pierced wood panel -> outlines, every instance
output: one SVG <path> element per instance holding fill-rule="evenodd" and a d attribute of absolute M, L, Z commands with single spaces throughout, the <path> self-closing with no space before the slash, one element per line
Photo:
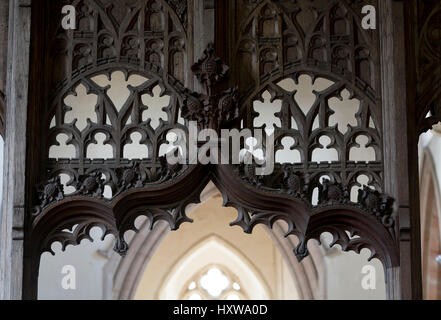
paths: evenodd
<path fill-rule="evenodd" d="M 376 5 L 377 1 L 311 1 L 307 0 L 291 1 L 284 0 L 274 1 L 267 0 L 255 1 L 242 0 L 235 2 L 231 9 L 236 13 L 235 21 L 234 50 L 235 70 L 238 74 L 233 78 L 238 80 L 240 89 L 250 92 L 264 85 L 266 81 L 280 75 L 286 75 L 303 70 L 309 70 L 335 77 L 340 77 L 350 83 L 354 89 L 361 89 L 374 102 L 379 89 L 378 76 L 378 35 L 376 30 L 364 30 L 361 26 L 361 9 L 363 5 L 371 4 Z M 247 70 L 244 74 L 238 70 Z"/>
<path fill-rule="evenodd" d="M 126 1 L 111 1 L 77 0 L 75 1 L 61 1 L 52 10 L 56 16 L 61 10 L 61 6 L 67 4 L 75 6 L 77 14 L 77 29 L 67 31 L 62 28 L 59 19 L 53 19 L 51 29 L 54 33 L 50 37 L 51 41 L 50 48 L 53 70 L 50 82 L 56 91 L 68 87 L 82 76 L 87 71 L 108 67 L 113 64 L 128 64 L 142 70 L 156 69 L 157 74 L 169 74 L 182 83 L 186 81 L 183 73 L 191 66 L 191 49 L 187 45 L 188 34 L 186 29 L 187 23 L 187 8 L 186 1 L 168 1 L 156 0 L 142 1 L 138 0 Z"/>
<path fill-rule="evenodd" d="M 231 48 L 230 59 L 233 65 L 233 81 L 239 85 L 241 112 L 242 127 L 251 128 L 273 129 L 275 136 L 275 151 L 297 150 L 299 159 L 297 163 L 277 163 L 274 174 L 266 177 L 259 177 L 252 174 L 254 170 L 251 166 L 241 166 L 235 169 L 243 180 L 263 190 L 288 192 L 302 199 L 314 210 L 331 202 L 364 207 L 364 199 L 378 199 L 377 205 L 384 201 L 383 211 L 369 206 L 368 212 L 378 212 L 377 216 L 393 235 L 393 215 L 391 209 L 391 199 L 381 194 L 383 189 L 383 158 L 382 125 L 379 72 L 379 53 L 378 30 L 364 30 L 361 26 L 362 6 L 368 4 L 377 5 L 377 1 L 275 1 L 265 0 L 257 1 L 244 0 L 229 2 L 228 10 L 233 30 L 227 41 L 235 43 Z M 352 121 L 344 126 L 333 121 L 333 116 L 340 111 L 338 107 L 332 106 L 332 99 L 343 99 L 358 101 Z M 321 88 L 312 92 L 315 97 L 308 109 L 296 97 L 299 83 L 304 76 L 310 77 L 312 83 L 324 82 Z M 360 137 L 365 139 L 365 147 L 374 149 L 374 158 L 362 161 L 351 158 L 351 151 L 360 147 Z M 322 148 L 335 150 L 334 162 L 318 163 L 313 154 Z M 259 119 L 262 112 L 272 104 L 276 105 L 273 123 L 262 123 Z M 351 200 L 351 192 L 361 187 L 356 198 Z M 366 181 L 361 186 L 359 177 L 364 177 Z M 285 139 L 290 139 L 291 143 L 286 146 Z M 326 136 L 328 143 L 322 142 Z"/>
<path fill-rule="evenodd" d="M 179 168 L 170 169 L 160 155 L 160 146 L 167 141 L 167 133 L 173 127 L 178 126 L 185 130 L 185 126 L 178 124 L 179 110 L 186 81 L 184 74 L 192 57 L 192 49 L 188 46 L 186 1 L 103 1 L 82 0 L 78 1 L 62 1 L 48 9 L 55 14 L 61 12 L 61 5 L 70 4 L 75 6 L 77 14 L 77 29 L 67 31 L 61 28 L 60 19 L 54 19 L 50 28 L 48 53 L 52 68 L 48 74 L 50 86 L 46 87 L 48 97 L 44 117 L 43 135 L 47 137 L 43 144 L 42 160 L 45 165 L 43 179 L 47 178 L 50 183 L 60 183 L 60 175 L 68 176 L 68 186 L 75 189 L 74 195 L 81 194 L 103 197 L 95 192 L 85 190 L 83 185 L 100 168 L 100 175 L 94 177 L 102 192 L 105 184 L 112 190 L 113 197 L 133 186 L 160 183 L 174 175 Z M 110 80 L 116 72 L 123 72 L 128 96 L 119 100 L 120 105 L 116 105 L 115 99 L 110 95 L 112 88 L 95 80 L 101 76 Z M 124 146 L 132 142 L 131 137 L 135 132 L 141 135 L 140 143 L 146 146 L 148 153 L 137 161 L 131 161 L 124 157 Z M 96 137 L 100 134 L 105 136 L 103 143 L 111 148 L 109 159 L 91 159 L 88 148 L 97 142 Z M 68 100 L 78 97 L 81 89 L 86 90 L 86 95 L 97 98 L 90 107 L 92 118 L 85 117 L 84 100 L 78 101 L 73 109 Z M 60 145 L 60 134 L 67 138 L 63 143 L 74 148 L 73 155 L 51 157 L 50 149 Z M 159 123 L 152 123 L 154 119 L 145 116 L 160 99 L 167 100 L 161 107 L 163 118 L 158 119 Z M 145 96 L 155 98 L 154 103 L 147 106 L 143 101 Z M 130 82 L 131 77 L 138 77 L 137 86 Z M 44 196 L 44 186 L 40 186 L 40 198 Z M 40 212 L 42 208 L 37 208 L 35 214 Z"/>
<path fill-rule="evenodd" d="M 360 4 L 350 1 L 237 1 L 239 28 L 236 24 L 224 26 L 241 31 L 233 37 L 231 89 L 225 90 L 222 81 L 229 69 L 215 54 L 211 45 L 192 69 L 204 88 L 204 93 L 191 92 L 192 73 L 189 68 L 192 57 L 183 1 L 126 1 L 106 2 L 83 0 L 71 2 L 78 8 L 79 30 L 66 32 L 53 25 L 49 45 L 54 68 L 46 92 L 48 97 L 44 112 L 42 168 L 39 173 L 41 179 L 30 224 L 32 231 L 31 251 L 35 256 L 50 249 L 54 240 L 66 245 L 79 243 L 95 225 L 117 237 L 115 250 L 123 255 L 129 249 L 124 240 L 124 232 L 135 229 L 134 222 L 141 215 L 146 215 L 152 224 L 158 220 L 166 220 L 174 230 L 189 220 L 185 212 L 187 205 L 198 202 L 200 193 L 211 178 L 224 195 L 226 205 L 238 208 L 238 217 L 234 223 L 250 233 L 257 224 L 272 225 L 277 219 L 285 220 L 289 226 L 289 233 L 299 237 L 300 243 L 295 253 L 300 260 L 307 255 L 307 241 L 327 231 L 334 235 L 334 242 L 342 245 L 343 249 L 357 251 L 368 247 L 387 267 L 398 266 L 393 199 L 382 193 L 383 183 L 381 106 L 378 92 L 377 33 L 360 30 Z M 274 173 L 268 176 L 255 176 L 256 164 L 226 165 L 169 165 L 161 155 L 161 145 L 167 142 L 167 133 L 174 128 L 186 129 L 189 120 L 197 121 L 200 129 L 244 128 L 265 129 L 270 127 L 257 122 L 256 102 L 265 100 L 265 93 L 269 94 L 269 104 L 280 100 L 280 110 L 274 113 L 275 152 L 285 149 L 284 138 L 293 138 L 292 148 L 300 153 L 299 163 L 277 163 Z M 314 93 L 315 101 L 306 113 L 296 99 L 294 87 L 304 75 L 328 84 Z M 358 100 L 353 119 L 345 127 L 331 122 L 336 109 L 332 99 Z M 123 81 L 137 83 L 127 87 L 129 94 L 117 106 L 105 82 L 112 82 L 116 72 L 124 73 Z M 93 97 L 91 117 L 81 120 L 69 102 L 81 92 Z M 147 148 L 147 156 L 136 161 L 125 156 L 124 147 L 132 141 L 134 132 L 140 135 L 139 143 Z M 161 109 L 162 119 L 144 118 L 144 112 L 150 110 L 143 99 L 145 95 L 168 100 Z M 365 146 L 374 150 L 373 160 L 363 162 L 351 160 L 351 149 L 360 147 L 360 136 L 366 137 Z M 314 162 L 314 152 L 324 147 L 336 149 L 336 161 L 328 163 Z M 100 142 L 110 147 L 108 159 L 91 159 L 89 147 Z M 72 147 L 72 158 L 51 157 L 51 149 L 61 142 Z M 368 179 L 363 188 L 358 180 L 363 174 Z M 351 197 L 354 188 L 358 189 L 355 201 Z M 331 141 L 324 146 L 322 137 L 327 137 Z M 105 199 L 106 187 L 113 192 Z M 74 188 L 70 194 L 65 193 L 68 186 Z M 136 82 L 132 77 L 145 79 Z M 57 140 L 63 134 L 66 140 Z"/>
<path fill-rule="evenodd" d="M 161 148 L 168 143 L 167 136 L 172 127 L 187 130 L 180 111 L 188 86 L 192 87 L 193 79 L 188 71 L 193 61 L 191 35 L 188 26 L 187 1 L 133 0 L 122 1 L 74 0 L 41 3 L 38 12 L 52 18 L 39 21 L 41 30 L 46 30 L 45 53 L 45 81 L 42 85 L 44 107 L 40 107 L 41 144 L 40 153 L 41 162 L 36 173 L 40 182 L 34 195 L 34 206 L 28 220 L 36 243 L 31 252 L 49 250 L 53 241 L 61 241 L 64 245 L 75 244 L 87 237 L 91 227 L 98 226 L 117 236 L 116 250 L 123 254 L 127 248 L 121 236 L 130 226 L 131 216 L 108 209 L 117 203 L 121 203 L 122 194 L 134 189 L 159 189 L 183 175 L 189 166 L 170 165 L 166 162 Z M 152 224 L 157 218 L 169 221 L 173 229 L 178 228 L 181 223 L 189 220 L 185 215 L 185 203 L 196 198 L 193 194 L 179 190 L 183 198 L 181 210 L 176 208 L 177 193 L 167 199 L 162 199 L 151 212 Z M 76 30 L 64 30 L 61 25 L 61 7 L 68 3 L 76 8 Z M 134 135 L 140 137 L 138 143 L 146 148 L 144 156 L 134 159 L 126 153 L 126 146 L 132 143 Z M 120 76 L 126 93 L 126 97 L 112 95 L 113 79 Z M 107 159 L 95 154 L 90 149 L 100 142 L 110 150 Z M 64 202 L 73 203 L 65 209 L 63 217 L 52 215 L 53 205 Z M 63 148 L 60 154 L 52 152 L 63 145 L 70 147 L 71 155 Z M 71 233 L 62 230 L 73 228 L 77 223 L 81 226 Z M 120 209 L 125 212 L 130 205 Z"/>

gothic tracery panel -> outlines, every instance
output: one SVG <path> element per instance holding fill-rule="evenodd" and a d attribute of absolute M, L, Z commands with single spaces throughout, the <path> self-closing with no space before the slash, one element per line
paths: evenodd
<path fill-rule="evenodd" d="M 55 125 L 49 130 L 47 171 L 50 178 L 64 174 L 71 177 L 67 185 L 76 188 L 76 195 L 81 189 L 81 176 L 92 174 L 98 170 L 103 176 L 103 183 L 111 188 L 114 196 L 122 192 L 124 188 L 130 186 L 164 182 L 168 173 L 160 151 L 168 133 L 172 128 L 179 127 L 185 131 L 185 126 L 178 124 L 179 94 L 166 86 L 160 78 L 153 76 L 149 79 L 139 75 L 108 70 L 108 74 L 101 74 L 83 79 L 76 88 L 59 97 L 54 103 L 53 109 Z M 107 85 L 108 79 L 114 79 L 120 77 L 111 85 Z M 133 169 L 131 173 L 124 171 L 124 167 Z M 132 147 L 136 148 L 135 152 L 131 152 Z M 123 80 L 127 75 L 127 81 Z M 127 89 L 127 95 L 123 94 Z M 59 145 L 62 141 L 64 146 Z"/>
<path fill-rule="evenodd" d="M 234 80 L 240 89 L 241 121 L 244 128 L 274 130 L 276 161 L 274 173 L 268 176 L 253 175 L 255 164 L 236 167 L 236 173 L 241 179 L 263 191 L 291 194 L 307 203 L 313 213 L 337 205 L 354 206 L 374 216 L 388 231 L 391 237 L 395 238 L 394 219 L 392 211 L 393 200 L 383 194 L 383 174 L 382 109 L 380 91 L 379 39 L 378 30 L 364 30 L 361 26 L 362 6 L 367 4 L 378 5 L 377 1 L 316 1 L 302 0 L 294 1 L 272 0 L 229 2 L 237 16 L 231 20 L 236 24 L 234 39 L 232 58 Z M 264 221 L 269 225 L 282 216 L 244 209 L 235 223 L 250 231 L 258 221 Z M 351 248 L 349 238 L 330 229 L 335 236 L 335 241 L 342 241 L 347 244 L 345 248 Z M 301 256 L 304 249 L 301 244 L 296 255 Z M 311 93 L 305 97 L 305 89 L 311 86 Z M 360 245 L 368 243 L 363 240 L 356 240 Z M 296 233 L 294 225 L 288 231 Z"/>
<path fill-rule="evenodd" d="M 307 202 L 314 205 L 325 203 L 323 192 L 326 183 L 339 185 L 342 194 L 336 198 L 345 203 L 360 203 L 358 197 L 350 194 L 362 188 L 382 192 L 383 184 L 381 104 L 379 100 L 379 49 L 377 31 L 361 29 L 361 6 L 367 4 L 376 4 L 376 1 L 311 1 L 307 0 L 291 1 L 244 1 L 236 5 L 240 13 L 234 50 L 236 79 L 242 94 L 242 120 L 245 128 L 274 128 L 276 153 L 296 151 L 297 161 L 277 164 L 274 175 L 262 178 L 249 176 L 247 168 L 240 169 L 242 176 L 253 184 L 257 183 L 263 188 L 287 190 L 298 195 L 303 194 Z M 302 89 L 309 86 L 312 90 L 310 96 L 299 100 Z M 260 120 L 263 113 L 270 113 L 274 121 L 265 123 Z M 318 154 L 324 152 L 331 155 L 327 157 L 333 162 L 320 162 Z M 357 156 L 356 151 L 361 147 L 369 156 Z M 305 77 L 310 78 L 305 85 L 301 83 Z M 313 196 L 316 189 L 320 193 Z"/>
<path fill-rule="evenodd" d="M 82 0 L 68 1 L 64 0 L 59 3 L 61 11 L 61 5 L 68 4 L 75 6 L 77 15 L 77 29 L 67 31 L 62 28 L 58 21 L 54 21 L 53 28 L 54 32 L 51 44 L 52 59 L 55 67 L 51 83 L 58 90 L 75 80 L 86 71 L 114 63 L 123 63 L 136 66 L 141 70 L 153 68 L 159 73 L 169 74 L 182 83 L 187 82 L 183 75 L 185 69 L 189 67 L 189 54 L 190 50 L 187 46 L 187 24 L 186 1 L 165 1 L 159 0 L 141 1 L 137 0 L 129 1 L 108 1 Z"/>
<path fill-rule="evenodd" d="M 54 65 L 45 116 L 43 168 L 32 223 L 39 247 L 35 251 L 50 251 L 52 241 L 60 241 L 63 245 L 78 244 L 96 225 L 117 236 L 116 251 L 123 254 L 129 249 L 123 234 L 129 230 L 136 230 L 135 221 L 141 215 L 147 216 L 152 225 L 159 219 L 166 220 L 174 231 L 184 222 L 191 222 L 185 211 L 187 204 L 198 202 L 200 193 L 211 178 L 225 195 L 225 205 L 237 207 L 238 219 L 233 223 L 250 232 L 259 222 L 271 226 L 278 219 L 286 220 L 289 227 L 287 235 L 296 234 L 301 241 L 295 252 L 300 260 L 307 255 L 307 240 L 319 238 L 321 233 L 329 231 L 344 250 L 358 251 L 367 247 L 388 266 L 396 265 L 395 220 L 392 210 L 393 199 L 383 194 L 382 127 L 379 93 L 376 33 L 360 29 L 360 5 L 353 1 L 254 1 L 244 0 L 236 2 L 244 17 L 234 48 L 234 61 L 230 79 L 236 86 L 219 93 L 217 85 L 230 70 L 216 55 L 212 45 L 191 69 L 202 84 L 204 92 L 191 92 L 190 47 L 188 40 L 185 1 L 103 1 L 82 0 L 72 2 L 78 10 L 78 30 L 66 32 L 57 27 L 51 43 Z M 263 177 L 255 174 L 256 162 L 226 166 L 167 164 L 164 155 L 177 139 L 169 134 L 178 127 L 188 134 L 187 125 L 190 120 L 197 121 L 199 129 L 239 128 L 260 129 L 274 134 L 275 171 Z M 353 151 L 361 146 L 370 151 L 370 158 L 357 158 Z M 241 141 L 243 149 L 255 147 L 260 141 Z M 331 152 L 330 161 L 320 161 L 322 151 Z M 263 154 L 271 146 L 263 144 L 253 155 Z M 306 98 L 297 94 L 305 94 L 298 85 L 311 86 Z M 373 225 L 380 230 L 371 239 L 368 234 Z M 113 91 L 117 77 L 122 86 L 116 95 Z M 297 152 L 286 160 L 282 152 Z M 130 150 L 133 144 L 139 146 L 133 154 Z"/>
<path fill-rule="evenodd" d="M 290 136 L 294 142 L 289 147 L 299 151 L 303 169 L 330 172 L 331 179 L 351 188 L 357 180 L 359 174 L 368 173 L 370 185 L 382 191 L 382 134 L 381 105 L 378 92 L 378 75 L 379 71 L 377 34 L 374 30 L 369 31 L 361 28 L 361 1 L 264 1 L 239 1 L 238 7 L 242 9 L 244 19 L 238 19 L 239 24 L 235 54 L 237 63 L 234 71 L 242 73 L 242 65 L 250 66 L 250 71 L 242 82 L 239 74 L 235 79 L 239 79 L 239 87 L 242 91 L 242 114 L 245 127 L 252 128 L 256 125 L 257 112 L 256 105 L 264 98 L 264 93 L 270 94 L 272 103 L 278 101 L 282 107 L 276 111 L 275 133 L 276 149 L 285 149 L 281 141 Z M 317 148 L 334 149 L 337 153 L 334 165 L 310 164 L 318 159 L 313 155 Z M 297 83 L 306 75 L 310 75 L 313 88 L 311 102 L 298 101 L 297 97 L 301 91 Z M 337 119 L 340 113 L 349 113 L 338 102 L 345 99 L 354 101 L 352 112 L 354 116 L 345 123 L 338 123 Z M 352 151 L 359 147 L 369 148 L 376 153 L 364 163 L 352 155 Z M 318 82 L 329 81 L 328 87 L 317 87 Z M 340 173 L 332 169 L 337 167 L 341 167 Z M 246 56 L 249 61 L 242 61 Z"/>
<path fill-rule="evenodd" d="M 316 1 L 304 0 L 294 1 L 282 0 L 272 1 L 268 0 L 256 1 L 250 1 L 242 0 L 237 4 L 240 14 L 236 36 L 238 40 L 235 45 L 236 66 L 235 71 L 242 70 L 241 66 L 245 64 L 250 70 L 248 78 L 243 81 L 239 81 L 240 88 L 246 91 L 259 87 L 269 79 L 282 74 L 286 75 L 300 69 L 315 70 L 341 77 L 347 81 L 355 88 L 365 91 L 368 96 L 375 100 L 379 86 L 377 73 L 379 69 L 377 38 L 376 30 L 364 30 L 361 26 L 361 9 L 363 5 L 370 4 L 376 5 L 376 1 Z"/>
<path fill-rule="evenodd" d="M 153 0 L 147 1 L 108 1 L 76 0 L 72 1 L 62 1 L 57 5 L 72 4 L 76 9 L 76 30 L 64 30 L 57 20 L 50 44 L 54 68 L 51 77 L 52 89 L 49 94 L 46 121 L 50 122 L 44 156 L 48 176 L 55 179 L 62 174 L 70 177 L 65 187 L 75 188 L 79 193 L 81 176 L 91 174 L 98 168 L 107 168 L 101 171 L 102 183 L 111 188 L 114 196 L 120 193 L 119 188 L 125 167 L 130 166 L 135 169 L 132 174 L 144 181 L 157 182 L 166 176 L 164 165 L 160 158 L 160 149 L 169 129 L 178 122 L 178 100 L 186 82 L 184 71 L 189 65 L 191 49 L 187 47 L 187 23 L 186 2 Z M 130 155 L 130 145 L 134 142 L 145 148 L 145 152 L 137 157 L 139 161 L 129 164 L 136 156 Z M 133 181 L 126 181 L 125 184 L 140 184 L 133 175 Z M 113 84 L 118 76 L 122 85 Z M 105 146 L 107 151 L 103 153 L 99 146 Z M 97 156 L 94 149 L 100 150 Z"/>
<path fill-rule="evenodd" d="M 42 213 L 52 204 L 79 198 L 109 202 L 130 189 L 158 186 L 177 177 L 185 168 L 180 165 L 171 166 L 165 160 L 170 129 L 177 127 L 186 130 L 180 111 L 185 86 L 192 86 L 188 79 L 192 79 L 186 71 L 192 63 L 192 48 L 189 44 L 187 1 L 139 0 L 119 1 L 77 0 L 43 3 L 49 15 L 56 17 L 47 21 L 47 52 L 46 63 L 52 67 L 47 69 L 45 107 L 42 118 L 42 142 L 40 183 L 37 187 L 35 206 L 30 220 L 34 229 L 46 228 L 41 220 L 46 218 Z M 118 234 L 114 215 L 102 212 L 92 217 L 85 215 L 61 221 L 42 239 L 41 250 L 51 251 L 50 244 L 57 239 L 65 245 L 78 243 L 96 225 L 113 234 Z M 170 220 L 171 225 L 188 220 L 174 204 L 170 204 L 170 209 L 162 208 L 152 212 L 152 216 Z M 76 10 L 76 30 L 66 30 L 61 27 L 61 7 L 66 4 L 73 5 Z M 117 243 L 117 251 L 124 251 L 125 244 L 122 236 Z M 75 232 L 65 232 L 78 225 Z"/>

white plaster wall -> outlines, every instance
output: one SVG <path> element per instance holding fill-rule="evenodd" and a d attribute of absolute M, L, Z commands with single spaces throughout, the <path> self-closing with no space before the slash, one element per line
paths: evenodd
<path fill-rule="evenodd" d="M 339 244 L 330 249 L 327 245 L 331 242 L 332 237 L 329 233 L 322 236 L 324 240 L 326 251 L 325 257 L 327 277 L 327 299 L 334 300 L 371 300 L 386 299 L 386 290 L 383 264 L 378 259 L 374 259 L 369 262 L 367 261 L 370 255 L 370 251 L 364 248 L 360 254 L 353 252 L 342 252 Z M 374 269 L 373 274 L 375 286 L 367 288 L 362 287 L 363 278 L 367 276 L 367 271 L 362 269 L 366 266 L 372 266 Z"/>
<path fill-rule="evenodd" d="M 164 240 L 148 265 L 140 282 L 135 298 L 144 300 L 168 298 L 179 296 L 180 292 L 168 292 L 174 289 L 179 290 L 198 272 L 205 267 L 214 264 L 226 267 L 238 277 L 250 298 L 255 300 L 270 299 L 294 299 L 298 297 L 291 275 L 283 272 L 285 263 L 275 245 L 262 226 L 257 226 L 252 235 L 246 235 L 239 226 L 229 227 L 228 225 L 238 217 L 235 209 L 222 207 L 222 197 L 218 193 L 216 196 L 206 201 L 188 215 L 195 221 L 191 224 L 183 224 L 177 232 L 172 233 Z"/>
<path fill-rule="evenodd" d="M 429 150 L 434 162 L 435 168 L 435 169 L 437 176 L 438 185 L 440 185 L 441 177 L 441 134 L 432 132 L 431 137 L 426 146 L 426 150 Z"/>
<path fill-rule="evenodd" d="M 106 237 L 104 241 L 100 241 L 102 236 L 102 230 L 95 227 L 92 231 L 93 244 L 88 240 L 83 240 L 81 244 L 77 247 L 69 246 L 65 252 L 61 252 L 61 244 L 55 243 L 52 247 L 56 254 L 54 257 L 49 253 L 44 253 L 41 258 L 41 262 L 39 278 L 39 287 L 38 298 L 42 300 L 101 300 L 103 297 L 103 287 L 104 267 L 108 260 L 105 255 L 109 248 L 113 247 L 114 237 L 110 235 Z M 74 290 L 65 290 L 62 286 L 62 279 L 68 274 L 62 274 L 63 266 L 71 266 L 75 267 L 76 287 Z"/>

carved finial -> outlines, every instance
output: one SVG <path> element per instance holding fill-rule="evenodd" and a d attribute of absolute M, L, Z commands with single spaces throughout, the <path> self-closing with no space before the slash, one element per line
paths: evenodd
<path fill-rule="evenodd" d="M 193 65 L 192 70 L 200 81 L 204 88 L 204 94 L 192 92 L 188 92 L 183 102 L 182 115 L 187 121 L 196 121 L 201 129 L 211 129 L 218 130 L 229 123 L 239 118 L 238 92 L 237 87 L 225 91 L 218 94 L 214 94 L 214 88 L 227 74 L 229 69 L 219 57 L 215 56 L 214 51 L 214 46 L 210 43 L 204 53 L 203 58 Z"/>
<path fill-rule="evenodd" d="M 129 247 L 127 243 L 123 238 L 124 237 L 117 237 L 114 248 L 114 251 L 120 255 L 121 257 L 125 257 L 126 253 L 127 254 Z"/>
<path fill-rule="evenodd" d="M 192 70 L 197 77 L 199 81 L 204 86 L 206 95 L 210 96 L 212 92 L 212 88 L 228 74 L 229 68 L 220 58 L 215 55 L 214 45 L 210 43 L 205 50 L 202 58 L 192 66 Z"/>
<path fill-rule="evenodd" d="M 309 255 L 309 252 L 304 241 L 303 241 L 298 244 L 298 246 L 294 249 L 294 253 L 298 260 L 300 262 Z"/>

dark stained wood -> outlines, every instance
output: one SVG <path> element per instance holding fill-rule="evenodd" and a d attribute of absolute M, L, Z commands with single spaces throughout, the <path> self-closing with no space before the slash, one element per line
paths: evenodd
<path fill-rule="evenodd" d="M 382 39 L 382 51 L 383 103 L 389 107 L 383 113 L 386 137 L 384 143 L 390 146 L 385 153 L 385 171 L 386 191 L 396 199 L 397 204 L 396 213 L 398 221 L 396 226 L 400 248 L 400 269 L 398 274 L 391 270 L 389 274 L 392 291 L 388 293 L 392 297 L 403 299 L 421 299 L 421 268 L 420 237 L 418 187 L 418 153 L 417 149 L 418 139 L 415 124 L 415 94 L 414 59 L 412 41 L 412 24 L 408 23 L 411 19 L 412 13 L 411 8 L 400 1 L 385 1 L 381 7 L 380 14 L 382 23 L 381 28 L 384 35 Z"/>
<path fill-rule="evenodd" d="M 2 283 L 0 291 L 0 299 L 22 299 L 24 245 L 26 206 L 26 171 L 27 133 L 27 120 L 29 73 L 29 67 L 31 16 L 30 0 L 21 0 L 19 1 L 10 1 L 10 5 L 8 45 L 8 57 L 6 94 L 8 106 L 6 116 L 8 131 L 5 143 L 4 167 L 3 176 L 4 180 L 1 218 L 0 243 L 0 282 Z"/>
<path fill-rule="evenodd" d="M 0 133 L 5 140 L 5 136 L 6 98 L 6 77 L 7 73 L 8 41 L 8 34 L 9 12 L 9 1 L 2 1 L 0 4 Z"/>
<path fill-rule="evenodd" d="M 115 250 L 122 255 L 129 249 L 123 238 L 126 231 L 135 230 L 134 221 L 141 215 L 147 215 L 152 225 L 159 220 L 166 220 L 174 231 L 184 222 L 192 222 L 185 214 L 186 205 L 199 202 L 199 194 L 211 179 L 224 195 L 225 205 L 237 208 L 238 218 L 233 223 L 250 233 L 257 224 L 271 225 L 280 218 L 289 224 L 289 233 L 299 236 L 300 242 L 294 253 L 301 261 L 308 253 L 307 240 L 318 239 L 323 232 L 330 232 L 343 250 L 359 252 L 363 248 L 371 249 L 372 257 L 380 258 L 385 268 L 389 298 L 420 298 L 419 236 L 417 140 L 421 122 L 413 121 L 421 115 L 416 107 L 414 43 L 412 27 L 404 29 L 406 19 L 414 14 L 413 8 L 398 1 L 364 1 L 378 7 L 380 28 L 374 31 L 361 30 L 361 1 L 275 1 L 241 0 L 209 1 L 141 0 L 115 1 L 111 8 L 106 1 L 74 1 L 78 8 L 78 31 L 66 31 L 60 28 L 61 6 L 68 2 L 32 0 L 32 51 L 29 95 L 26 182 L 26 211 L 23 298 L 37 299 L 39 259 L 42 252 L 51 251 L 52 242 L 61 242 L 63 246 L 76 245 L 89 236 L 90 228 L 97 226 L 117 238 Z M 257 165 L 169 165 L 159 154 L 159 148 L 170 129 L 179 128 L 188 134 L 186 126 L 178 123 L 179 110 L 186 121 L 197 120 L 200 128 L 216 129 L 238 127 L 242 119 L 245 128 L 254 128 L 255 113 L 252 106 L 265 89 L 271 92 L 273 99 L 282 99 L 281 127 L 275 129 L 276 150 L 281 147 L 281 140 L 287 136 L 294 137 L 303 163 L 291 165 L 276 165 L 273 175 L 262 177 L 254 174 Z M 335 83 L 327 92 L 317 93 L 319 101 L 308 115 L 303 115 L 292 96 L 276 85 L 279 80 L 289 77 L 296 82 L 301 74 L 330 79 Z M 116 70 L 147 77 L 150 81 L 132 92 L 123 110 L 118 112 L 102 88 L 89 79 L 98 74 L 109 75 Z M 97 123 L 90 122 L 85 130 L 80 131 L 73 123 L 66 123 L 64 99 L 81 83 L 98 96 Z M 327 102 L 330 97 L 339 97 L 344 88 L 362 102 L 356 125 L 344 134 L 329 125 L 331 110 Z M 139 118 L 146 107 L 139 103 L 141 95 L 150 92 L 157 85 L 172 99 L 165 109 L 168 117 L 156 128 Z M 135 161 L 124 159 L 122 151 L 132 132 L 141 132 L 144 144 L 154 150 L 151 158 Z M 329 136 L 340 158 L 335 164 L 319 164 L 312 162 L 312 152 L 323 135 Z M 87 146 L 94 141 L 95 133 L 104 133 L 114 151 L 114 158 L 106 160 L 87 160 Z M 349 162 L 349 153 L 360 135 L 368 136 L 377 158 L 369 163 Z M 49 159 L 49 150 L 60 133 L 67 134 L 77 153 L 76 159 Z M 191 69 L 201 45 L 194 41 L 207 41 L 215 33 L 215 51 L 211 47 L 193 69 L 201 83 L 196 85 Z M 349 194 L 361 174 L 369 176 L 371 187 L 360 190 L 357 204 L 350 201 Z M 77 192 L 65 196 L 59 177 L 60 173 L 68 174 Z M 210 17 L 198 22 L 193 9 L 201 3 L 205 10 L 198 10 L 198 14 L 215 9 L 215 24 Z M 113 199 L 102 198 L 105 185 L 112 187 Z M 319 190 L 319 203 L 312 206 L 312 195 L 315 188 Z M 316 116 L 319 120 L 319 129 L 312 129 Z M 292 117 L 297 121 L 298 129 L 291 128 Z M 224 92 L 225 88 L 237 86 L 237 90 Z M 48 127 L 55 116 L 55 127 Z M 422 29 L 421 34 L 427 34 L 428 27 Z M 125 124 L 132 114 L 132 124 Z"/>
<path fill-rule="evenodd" d="M 294 234 L 301 240 L 294 253 L 301 260 L 308 255 L 307 243 L 309 239 L 318 239 L 323 232 L 331 232 L 334 237 L 333 244 L 340 244 L 344 250 L 359 252 L 364 248 L 369 248 L 372 252 L 371 258 L 379 258 L 386 268 L 398 267 L 398 248 L 395 238 L 394 227 L 395 221 L 392 211 L 393 199 L 367 187 L 359 191 L 359 203 L 350 203 L 348 187 L 344 182 L 333 179 L 320 181 L 308 168 L 295 168 L 290 165 L 282 165 L 272 176 L 264 177 L 255 175 L 256 165 L 170 165 L 158 157 L 159 163 L 135 161 L 116 163 L 117 167 L 112 167 L 104 161 L 101 165 L 76 176 L 77 191 L 69 196 L 65 196 L 58 175 L 51 178 L 38 187 L 39 201 L 32 214 L 29 249 L 34 259 L 34 268 L 38 268 L 38 257 L 45 251 L 51 252 L 52 242 L 61 242 L 64 250 L 68 245 L 78 245 L 83 239 L 88 238 L 90 230 L 97 226 L 102 228 L 104 234 L 114 234 L 117 238 L 115 250 L 123 256 L 127 251 L 128 245 L 124 240 L 124 233 L 129 230 L 136 230 L 134 223 L 140 215 L 148 216 L 152 226 L 157 220 L 166 220 L 172 230 L 177 230 L 182 223 L 191 221 L 186 215 L 185 209 L 190 203 L 199 203 L 199 195 L 210 180 L 214 181 L 224 196 L 224 205 L 235 207 L 238 211 L 238 219 L 231 225 L 239 225 L 249 234 L 257 224 L 264 224 L 271 228 L 277 220 L 287 221 L 289 228 L 286 236 Z M 214 48 L 209 46 L 201 59 L 191 68 L 204 88 L 204 94 L 177 92 L 182 98 L 182 114 L 185 119 L 197 121 L 199 129 L 221 129 L 226 127 L 239 116 L 237 101 L 232 98 L 235 90 L 219 92 L 216 85 L 227 75 L 228 68 L 214 53 Z M 114 185 L 116 193 L 111 200 L 102 199 L 105 181 L 102 177 L 103 170 L 111 170 L 116 180 Z M 319 188 L 319 203 L 316 207 L 311 204 L 314 188 Z M 71 162 L 64 160 L 54 172 L 59 172 L 62 165 L 69 165 L 70 171 L 74 168 Z M 82 166 L 91 165 L 87 159 L 80 159 Z"/>
<path fill-rule="evenodd" d="M 431 129 L 432 125 L 441 121 L 441 16 L 441 3 L 436 0 L 425 0 L 419 1 L 413 0 L 408 4 L 409 10 L 409 19 L 413 19 L 414 23 L 409 24 L 416 36 L 409 39 L 412 45 L 415 58 L 412 69 L 416 71 L 417 86 L 416 99 L 416 117 L 418 133 Z M 430 111 L 430 116 L 427 115 Z"/>

